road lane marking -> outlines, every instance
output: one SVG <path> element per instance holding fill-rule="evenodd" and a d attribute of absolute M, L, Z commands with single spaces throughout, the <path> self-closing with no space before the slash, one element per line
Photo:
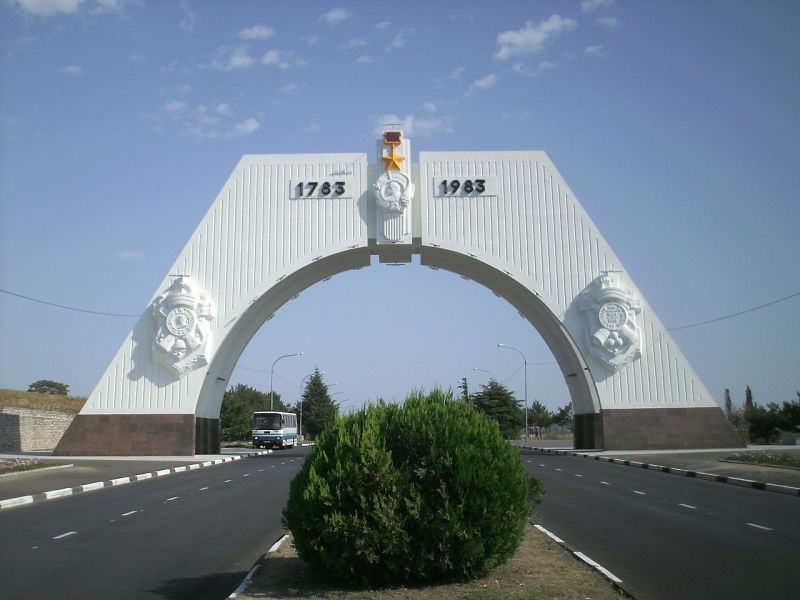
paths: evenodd
<path fill-rule="evenodd" d="M 599 482 L 603 485 L 610 485 L 610 483 L 605 481 L 601 481 Z"/>
<path fill-rule="evenodd" d="M 633 493 L 640 495 L 646 495 L 646 493 L 640 491 L 634 490 L 633 489 Z"/>
<path fill-rule="evenodd" d="M 137 475 L 134 476 L 137 481 L 147 480 L 148 479 L 152 478 L 152 473 L 145 473 Z"/>
<path fill-rule="evenodd" d="M 580 474 L 575 474 L 575 478 L 576 477 L 582 478 L 584 476 Z"/>
<path fill-rule="evenodd" d="M 170 474 L 172 470 L 168 469 L 164 469 L 156 472 L 156 476 L 160 477 L 161 476 L 165 476 Z"/>
<path fill-rule="evenodd" d="M 233 481 L 230 479 L 226 480 L 225 479 L 224 483 L 228 483 Z"/>
<path fill-rule="evenodd" d="M 138 511 L 139 510 L 134 510 L 122 514 L 119 516 L 124 517 L 126 517 L 137 513 Z"/>
<path fill-rule="evenodd" d="M 172 497 L 170 498 L 169 498 L 165 501 L 168 502 L 173 501 L 179 498 L 180 497 Z"/>
<path fill-rule="evenodd" d="M 183 472 L 187 470 L 186 466 L 180 466 L 182 467 L 177 467 L 172 470 L 176 473 L 181 472 Z"/>
<path fill-rule="evenodd" d="M 546 466 L 545 464 L 541 464 L 540 462 L 539 466 L 542 467 L 546 467 Z"/>
<path fill-rule="evenodd" d="M 622 583 L 622 580 L 617 577 L 601 565 L 597 563 L 587 556 L 580 552 L 573 553 L 582 560 L 602 573 L 607 577 L 616 583 Z"/>
<path fill-rule="evenodd" d="M 696 509 L 696 507 L 694 506 L 682 503 L 679 503 L 679 507 L 680 506 L 690 509 Z"/>
<path fill-rule="evenodd" d="M 85 492 L 94 490 L 99 489 L 104 487 L 104 483 L 102 482 L 93 482 L 95 483 L 85 484 L 81 486 L 81 491 Z"/>
<path fill-rule="evenodd" d="M 77 531 L 70 531 L 52 538 L 53 540 L 57 540 L 62 539 L 69 536 L 78 534 L 77 533 Z"/>
<path fill-rule="evenodd" d="M 247 477 L 250 476 L 250 473 L 245 473 L 247 474 L 243 474 L 243 477 Z"/>
<path fill-rule="evenodd" d="M 271 468 L 276 468 L 276 465 L 271 465 Z"/>
<path fill-rule="evenodd" d="M 745 523 L 749 526 L 759 529 L 767 531 L 773 531 L 773 529 L 768 527 L 753 523 Z"/>
<path fill-rule="evenodd" d="M 72 488 L 64 488 L 62 489 L 45 492 L 45 498 L 48 499 L 65 496 L 73 494 Z"/>
<path fill-rule="evenodd" d="M 263 469 L 258 469 L 258 472 L 263 472 Z"/>
<path fill-rule="evenodd" d="M 130 483 L 130 477 L 124 477 L 122 478 L 112 479 L 111 482 L 112 486 L 121 485 Z"/>
<path fill-rule="evenodd" d="M 206 487 L 200 488 L 199 491 L 205 491 L 209 489 L 209 488 L 207 485 Z"/>
<path fill-rule="evenodd" d="M 535 523 L 534 527 L 545 534 L 556 542 L 560 544 L 564 544 L 563 540 L 540 525 L 536 524 Z"/>
<path fill-rule="evenodd" d="M 563 471 L 562 470 L 561 468 L 556 468 L 555 470 L 559 472 Z"/>

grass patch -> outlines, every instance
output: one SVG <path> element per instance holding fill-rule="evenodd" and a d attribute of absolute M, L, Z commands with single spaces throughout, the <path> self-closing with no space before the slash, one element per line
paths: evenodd
<path fill-rule="evenodd" d="M 0 458 L 0 474 L 4 474 L 29 471 L 52 466 L 54 463 L 43 461 L 36 459 L 10 458 Z"/>
<path fill-rule="evenodd" d="M 449 600 L 455 598 L 486 600 L 500 598 L 516 600 L 535 600 L 539 599 L 568 600 L 617 600 L 630 597 L 598 573 L 577 559 L 568 551 L 532 527 L 527 524 L 524 538 L 515 555 L 506 563 L 491 570 L 486 577 L 469 582 L 439 585 L 401 587 L 374 589 L 354 589 L 331 583 L 298 558 L 290 537 L 277 552 L 267 555 L 246 593 L 237 597 L 241 600 L 270 599 L 275 598 L 357 600 L 367 600 L 377 598 L 388 600 Z"/>
<path fill-rule="evenodd" d="M 767 451 L 752 451 L 737 453 L 726 458 L 726 460 L 766 466 L 800 468 L 800 453 L 777 452 Z"/>
<path fill-rule="evenodd" d="M 88 398 L 77 396 L 63 396 L 7 389 L 0 389 L 0 408 L 13 408 L 60 412 L 64 413 L 75 414 L 79 413 Z"/>

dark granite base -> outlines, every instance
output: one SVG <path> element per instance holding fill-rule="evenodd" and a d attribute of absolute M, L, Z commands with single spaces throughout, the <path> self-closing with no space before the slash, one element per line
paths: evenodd
<path fill-rule="evenodd" d="M 575 448 L 601 448 L 605 450 L 693 449 L 744 447 L 742 440 L 718 407 L 699 408 L 629 409 L 604 410 L 598 415 L 575 415 Z"/>
<path fill-rule="evenodd" d="M 53 452 L 54 455 L 89 456 L 191 456 L 196 453 L 210 454 L 219 452 L 219 419 L 198 418 L 190 414 L 127 414 L 83 415 L 79 414 L 74 419 Z"/>

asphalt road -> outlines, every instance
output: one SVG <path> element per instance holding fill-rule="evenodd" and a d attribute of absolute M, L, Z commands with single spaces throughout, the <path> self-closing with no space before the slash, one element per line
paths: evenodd
<path fill-rule="evenodd" d="M 140 598 L 221 600 L 233 592 L 262 553 L 284 533 L 280 516 L 288 495 L 288 486 L 310 449 L 298 448 L 128 485 L 5 510 L 0 515 L 0 597 L 12 599 L 93 598 L 136 599 Z"/>
<path fill-rule="evenodd" d="M 546 488 L 546 497 L 536 511 L 534 521 L 558 536 L 574 551 L 582 552 L 620 578 L 625 589 L 641 600 L 741 598 L 795 599 L 800 597 L 800 573 L 797 550 L 800 546 L 800 498 L 568 456 L 548 455 L 522 450 L 522 459 L 528 472 L 540 479 Z"/>

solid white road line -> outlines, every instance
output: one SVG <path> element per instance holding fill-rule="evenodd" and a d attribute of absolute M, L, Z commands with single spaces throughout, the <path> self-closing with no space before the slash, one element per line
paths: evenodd
<path fill-rule="evenodd" d="M 605 575 L 610 579 L 616 583 L 622 583 L 622 580 L 617 577 L 612 573 L 602 566 L 591 559 L 587 556 L 580 552 L 573 553 L 582 560 L 588 564 L 592 566 Z"/>
<path fill-rule="evenodd" d="M 536 524 L 535 523 L 534 527 L 545 534 L 556 542 L 560 544 L 564 544 L 563 540 L 540 525 Z"/>
<path fill-rule="evenodd" d="M 773 529 L 768 527 L 753 523 L 747 523 L 747 525 L 755 528 L 767 531 L 773 531 Z"/>
<path fill-rule="evenodd" d="M 51 538 L 54 540 L 58 540 L 72 535 L 76 535 L 78 533 L 75 531 L 71 531 Z"/>

